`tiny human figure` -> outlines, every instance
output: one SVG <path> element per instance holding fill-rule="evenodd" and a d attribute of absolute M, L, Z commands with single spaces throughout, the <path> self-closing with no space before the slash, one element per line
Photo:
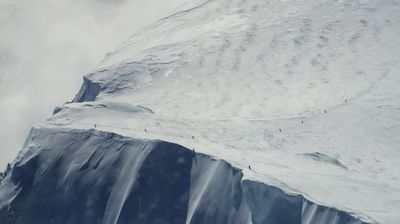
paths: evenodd
<path fill-rule="evenodd" d="M 324 111 L 325 115 L 327 112 L 325 109 Z"/>
<path fill-rule="evenodd" d="M 282 130 L 283 129 L 279 128 L 279 132 L 282 132 Z"/>
<path fill-rule="evenodd" d="M 147 132 L 147 129 L 145 127 L 144 132 L 148 133 Z"/>
<path fill-rule="evenodd" d="M 195 153 L 195 149 L 194 148 L 192 149 L 193 153 Z"/>
<path fill-rule="evenodd" d="M 193 135 L 192 137 L 193 141 L 195 137 Z"/>
<path fill-rule="evenodd" d="M 304 122 L 302 119 L 301 121 L 302 125 Z"/>
<path fill-rule="evenodd" d="M 249 170 L 251 170 L 251 166 L 250 165 L 248 166 Z"/>

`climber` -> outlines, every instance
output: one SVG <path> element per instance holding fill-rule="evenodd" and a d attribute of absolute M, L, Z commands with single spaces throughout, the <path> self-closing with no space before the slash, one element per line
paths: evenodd
<path fill-rule="evenodd" d="M 279 132 L 282 132 L 282 130 L 283 129 L 279 128 Z"/>
<path fill-rule="evenodd" d="M 192 137 L 193 141 L 195 138 L 193 135 Z"/>
<path fill-rule="evenodd" d="M 327 112 L 328 111 L 324 110 L 324 113 L 327 114 Z"/>
<path fill-rule="evenodd" d="M 144 132 L 148 133 L 147 132 L 147 129 L 145 127 Z"/>
<path fill-rule="evenodd" d="M 249 170 L 252 170 L 250 165 L 248 166 Z"/>

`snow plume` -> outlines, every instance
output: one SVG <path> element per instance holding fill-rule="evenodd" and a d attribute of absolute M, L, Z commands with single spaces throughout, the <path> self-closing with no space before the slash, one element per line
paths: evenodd
<path fill-rule="evenodd" d="M 26 136 L 30 126 L 43 121 L 49 114 L 55 106 L 69 100 L 77 91 L 81 83 L 83 74 L 89 71 L 103 58 L 104 54 L 121 42 L 140 28 L 156 20 L 169 14 L 185 0 L 162 1 L 152 0 L 141 1 L 137 0 L 130 1 L 122 0 L 61 0 L 57 1 L 45 0 L 30 1 L 18 0 L 1 0 L 0 5 L 0 126 L 1 145 L 0 152 L 0 169 L 5 168 L 7 162 L 12 161 Z"/>

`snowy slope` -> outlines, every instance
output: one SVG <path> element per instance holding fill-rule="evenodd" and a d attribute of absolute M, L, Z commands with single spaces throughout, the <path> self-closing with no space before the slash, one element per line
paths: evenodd
<path fill-rule="evenodd" d="M 94 72 L 85 76 L 83 87 L 72 102 L 56 108 L 54 116 L 36 130 L 40 132 L 71 132 L 95 128 L 105 133 L 114 133 L 136 139 L 156 139 L 175 143 L 218 159 L 223 159 L 234 167 L 243 169 L 242 189 L 247 189 L 243 183 L 252 182 L 252 189 L 261 201 L 264 190 L 281 189 L 284 196 L 302 195 L 306 201 L 344 211 L 366 222 L 395 224 L 400 222 L 400 121 L 400 4 L 394 0 L 345 0 L 341 1 L 293 0 L 280 1 L 276 0 L 195 0 L 182 7 L 180 11 L 149 26 L 133 36 L 105 58 Z M 264 216 L 269 206 L 256 204 L 250 195 L 244 193 L 246 212 L 241 213 L 237 205 L 235 209 L 246 222 L 258 223 L 269 222 L 274 218 Z M 11 176 L 0 186 L 0 194 L 10 196 L 0 201 L 0 210 L 5 208 L 15 195 L 2 192 L 12 187 Z M 42 152 L 39 146 L 30 149 L 28 143 L 16 164 L 30 152 Z M 307 222 L 304 208 L 307 203 L 303 203 L 301 223 L 325 223 L 320 219 Z M 197 203 L 189 198 L 187 215 L 196 210 L 190 208 Z M 331 218 L 329 223 L 350 223 L 356 219 L 344 221 Z M 56 144 L 56 140 L 48 139 L 50 146 Z M 228 220 L 215 223 L 233 223 Z M 27 141 L 35 145 L 35 139 Z M 198 211 L 207 210 L 200 206 Z"/>
<path fill-rule="evenodd" d="M 270 223 L 274 224 L 285 223 L 307 223 L 311 224 L 324 223 L 351 223 L 358 224 L 362 222 L 343 212 L 335 209 L 317 205 L 300 196 L 288 195 L 277 188 L 260 183 L 242 179 L 243 173 L 222 160 L 215 160 L 204 154 L 196 154 L 178 145 L 161 141 L 128 138 L 111 133 L 92 130 L 52 129 L 32 129 L 25 146 L 27 150 L 18 160 L 0 188 L 0 223 L 27 223 L 31 224 L 52 223 L 56 224 L 95 223 L 156 223 L 160 224 L 183 223 Z"/>

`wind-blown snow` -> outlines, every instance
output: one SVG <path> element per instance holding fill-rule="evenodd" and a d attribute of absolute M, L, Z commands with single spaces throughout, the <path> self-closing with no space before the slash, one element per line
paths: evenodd
<path fill-rule="evenodd" d="M 95 129 L 141 139 L 158 139 L 179 144 L 187 148 L 223 160 L 244 171 L 242 185 L 248 181 L 261 184 L 269 192 L 283 190 L 281 195 L 302 195 L 306 201 L 301 203 L 304 224 L 323 205 L 350 213 L 366 222 L 397 224 L 400 219 L 400 136 L 400 44 L 400 4 L 394 0 L 299 1 L 257 0 L 252 1 L 234 0 L 196 0 L 185 6 L 182 11 L 161 20 L 137 33 L 104 59 L 94 72 L 85 76 L 84 84 L 72 103 L 59 106 L 53 115 L 41 128 Z M 192 220 L 199 202 L 207 199 L 202 192 L 213 172 L 220 173 L 219 167 L 211 167 L 190 175 L 200 182 L 190 199 L 186 222 Z M 132 186 L 126 185 L 113 200 L 118 201 Z M 253 223 L 270 218 L 265 214 L 252 218 Z M 297 209 L 300 199 L 290 198 L 290 205 Z M 117 218 L 111 215 L 106 217 L 110 224 Z M 347 221 L 333 218 L 332 223 L 343 223 Z M 334 217 L 336 213 L 327 212 L 324 217 Z"/>
<path fill-rule="evenodd" d="M 346 213 L 335 209 L 313 204 L 300 196 L 288 195 L 276 188 L 252 181 L 242 181 L 243 173 L 223 160 L 215 160 L 203 154 L 198 154 L 175 144 L 159 141 L 127 138 L 115 134 L 91 130 L 55 129 L 40 128 L 32 130 L 24 149 L 0 187 L 0 223 L 27 223 L 31 224 L 52 223 L 56 224 L 93 223 L 115 224 L 132 223 L 164 224 L 179 223 L 230 223 L 234 224 L 253 223 L 305 223 L 309 224 L 326 223 L 345 223 L 358 224 L 362 222 Z"/>

